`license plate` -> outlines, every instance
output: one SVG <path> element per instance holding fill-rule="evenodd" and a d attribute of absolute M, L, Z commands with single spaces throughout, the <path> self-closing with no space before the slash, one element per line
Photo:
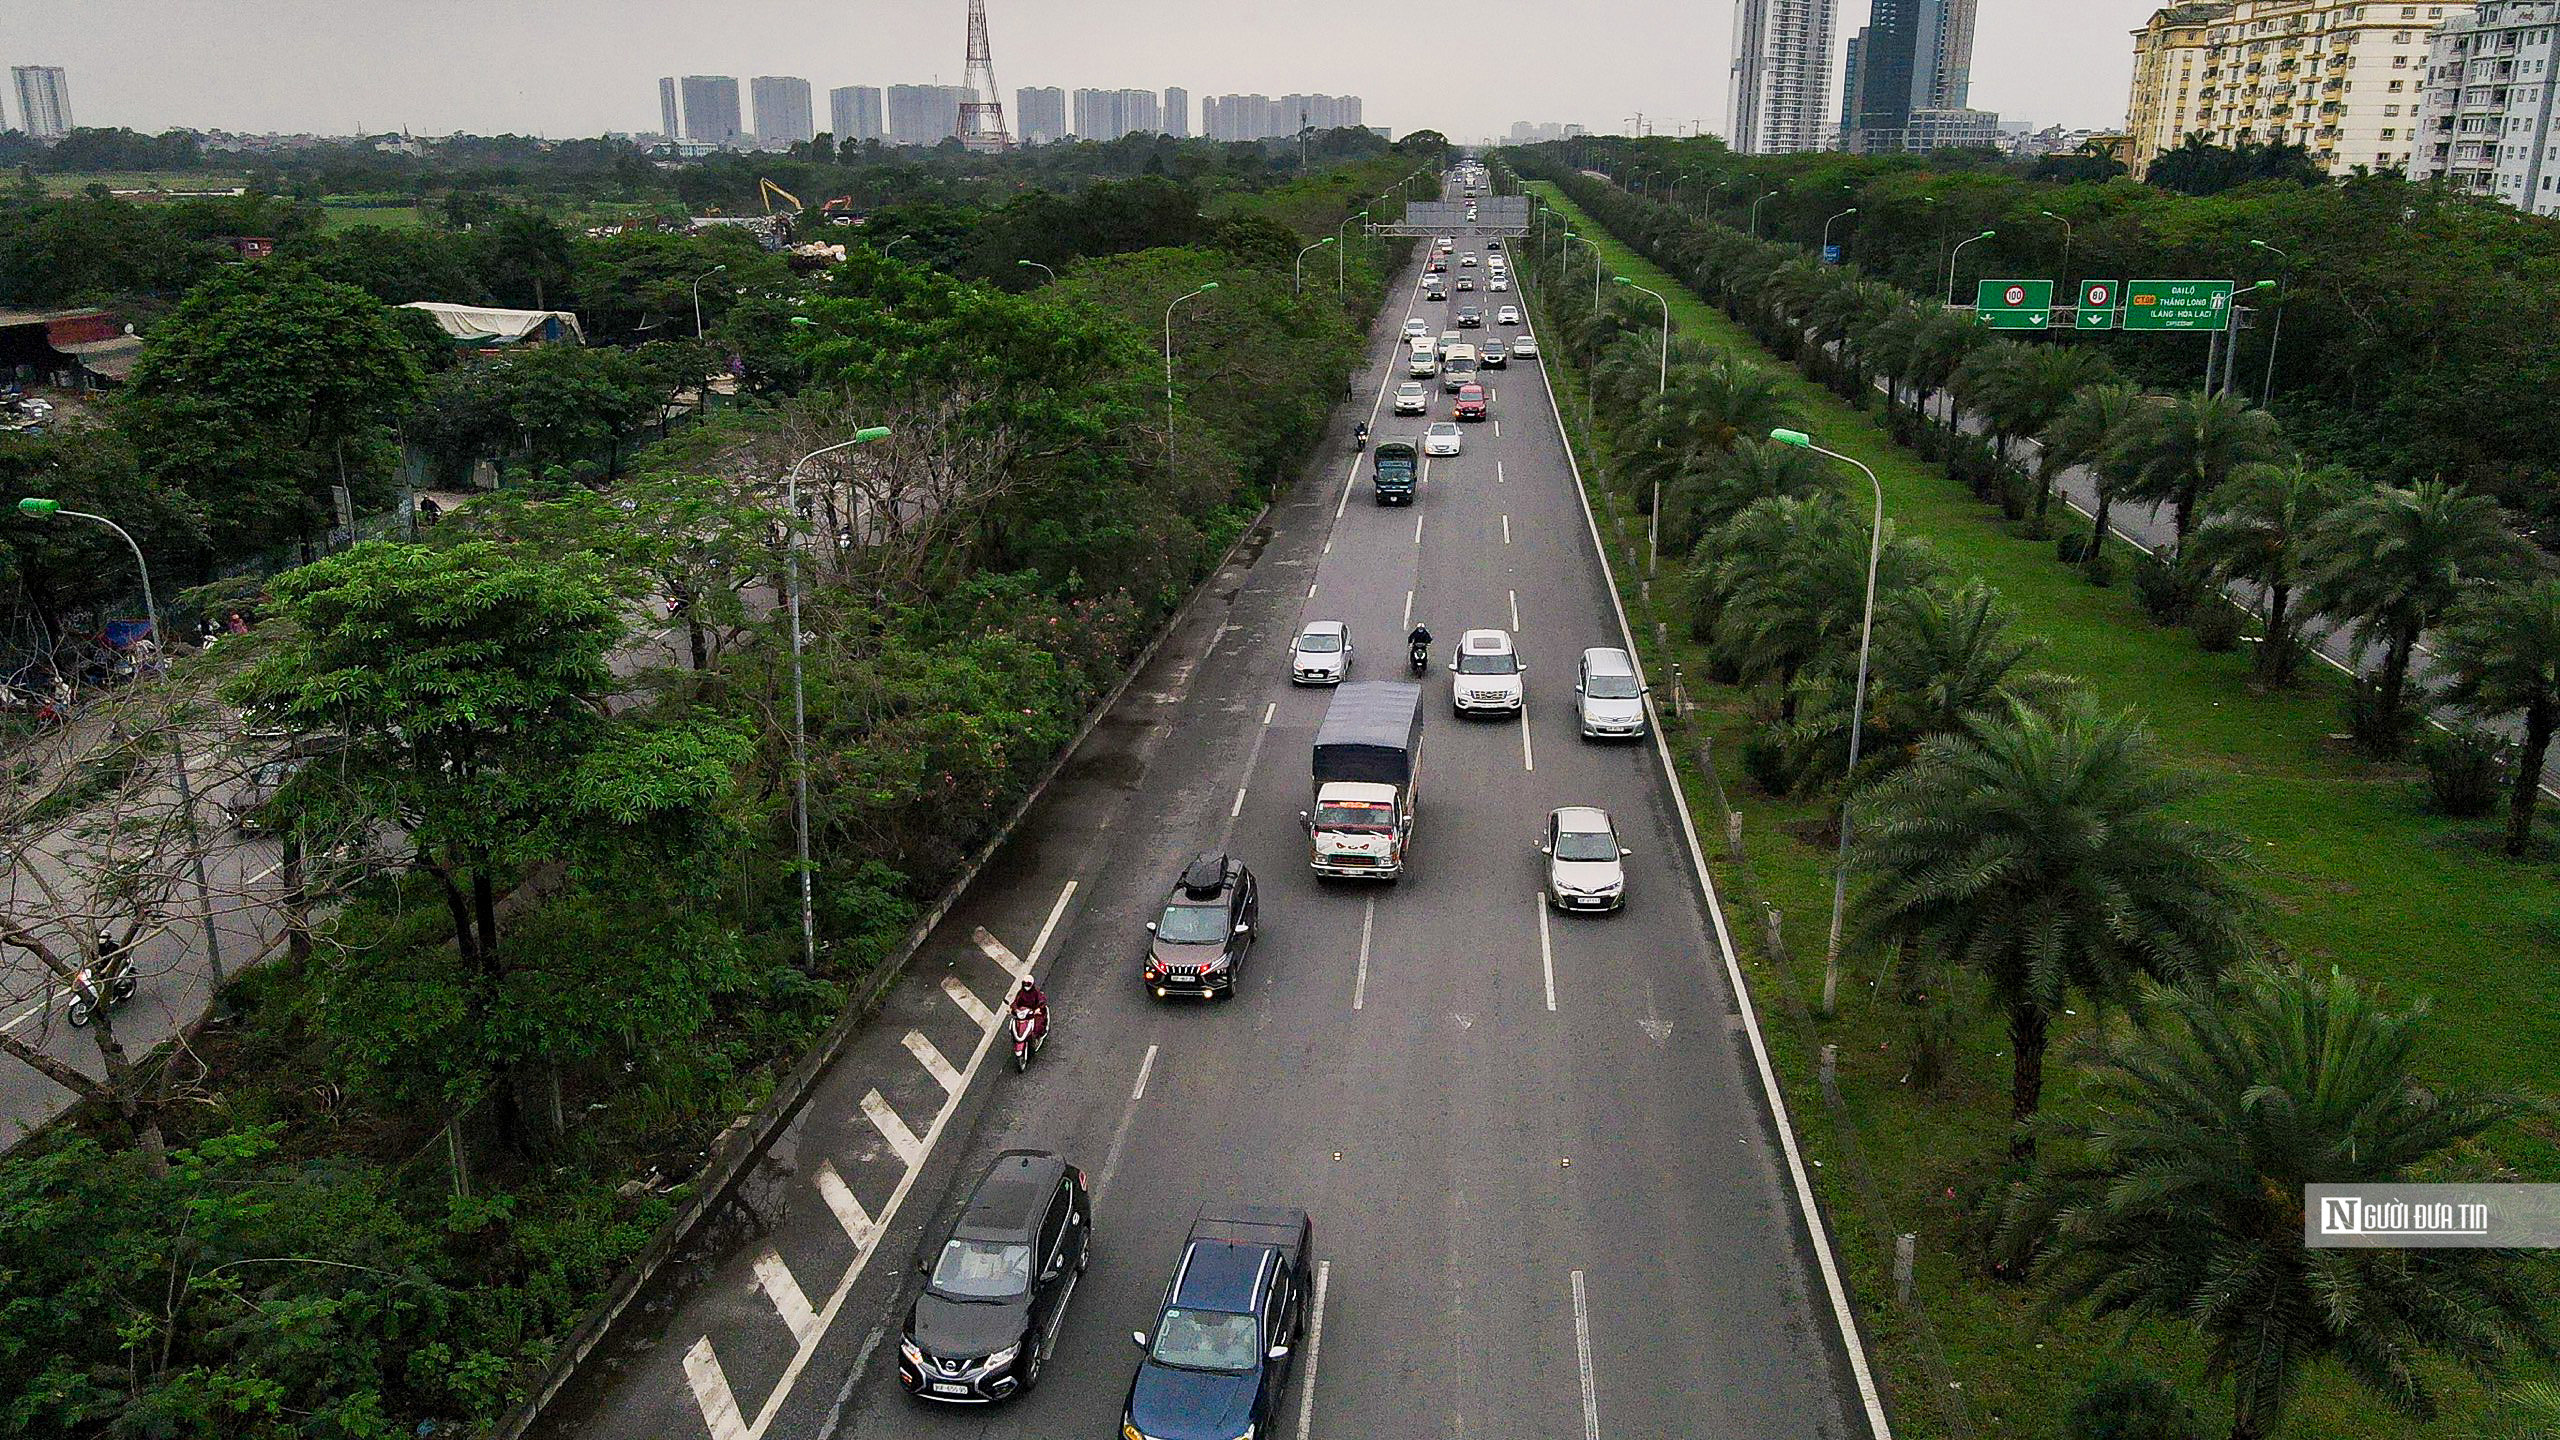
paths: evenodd
<path fill-rule="evenodd" d="M 964 1384 L 936 1382 L 929 1386 L 930 1393 L 946 1395 L 963 1396 L 971 1393 L 970 1388 Z"/>

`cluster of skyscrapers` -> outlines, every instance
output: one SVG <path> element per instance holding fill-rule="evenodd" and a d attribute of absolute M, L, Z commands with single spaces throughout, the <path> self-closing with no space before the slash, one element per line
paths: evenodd
<path fill-rule="evenodd" d="M 1011 132 L 1026 145 L 1075 139 L 1109 142 L 1135 133 L 1248 141 L 1297 135 L 1302 125 L 1322 129 L 1362 125 L 1362 101 L 1358 96 L 1288 95 L 1274 99 L 1259 95 L 1213 96 L 1203 101 L 1204 124 L 1195 132 L 1192 97 L 1182 86 L 1161 90 L 1027 87 L 1014 94 Z M 811 83 L 799 77 L 761 76 L 747 82 L 753 124 L 742 109 L 739 80 L 728 76 L 684 76 L 659 79 L 660 133 L 666 141 L 685 151 L 783 147 L 812 140 L 817 130 Z M 828 133 L 835 139 L 930 147 L 956 134 L 967 89 L 950 85 L 845 86 L 828 91 Z"/>
<path fill-rule="evenodd" d="M 1788 153 L 1837 147 L 1860 153 L 1923 152 L 1945 146 L 1991 145 L 1999 138 L 1998 116 L 1968 107 L 1969 81 L 1978 0 L 1873 0 L 1870 22 L 1848 41 L 1836 122 L 1828 106 L 1837 0 L 1737 0 L 1729 140 L 1743 153 Z"/>
<path fill-rule="evenodd" d="M 11 73 L 21 123 L 17 127 L 40 142 L 61 139 L 73 128 L 65 70 L 55 66 L 14 66 Z M 0 129 L 10 128 L 7 110 L 0 106 Z"/>

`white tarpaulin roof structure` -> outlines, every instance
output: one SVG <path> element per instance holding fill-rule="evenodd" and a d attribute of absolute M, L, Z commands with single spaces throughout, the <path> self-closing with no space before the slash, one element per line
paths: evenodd
<path fill-rule="evenodd" d="M 583 332 L 575 315 L 569 311 L 501 309 L 422 301 L 402 306 L 432 315 L 443 329 L 458 342 L 505 345 L 528 341 L 556 343 L 583 343 Z"/>

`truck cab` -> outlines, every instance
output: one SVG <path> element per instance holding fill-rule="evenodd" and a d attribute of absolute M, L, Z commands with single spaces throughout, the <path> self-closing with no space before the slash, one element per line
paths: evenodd
<path fill-rule="evenodd" d="M 1378 505 L 1411 504 L 1415 496 L 1419 460 L 1418 445 L 1411 439 L 1380 440 L 1373 448 L 1373 498 Z"/>
<path fill-rule="evenodd" d="M 1338 687 L 1313 746 L 1313 808 L 1301 814 L 1309 836 L 1311 869 L 1326 877 L 1393 880 L 1404 872 L 1414 834 L 1418 793 L 1422 687 L 1406 681 L 1368 681 Z"/>

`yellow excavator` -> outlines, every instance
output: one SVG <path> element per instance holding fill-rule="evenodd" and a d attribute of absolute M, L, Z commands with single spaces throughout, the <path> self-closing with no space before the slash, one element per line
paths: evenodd
<path fill-rule="evenodd" d="M 774 201 L 778 198 L 787 204 L 786 216 L 795 216 L 805 208 L 803 202 L 795 195 L 769 179 L 760 177 L 758 182 L 765 215 L 769 216 L 775 213 Z"/>

